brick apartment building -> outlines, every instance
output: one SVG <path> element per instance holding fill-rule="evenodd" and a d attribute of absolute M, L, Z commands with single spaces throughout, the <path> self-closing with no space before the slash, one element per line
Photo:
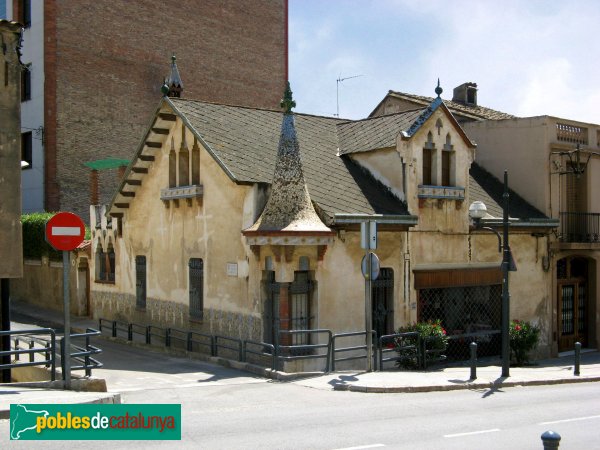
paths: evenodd
<path fill-rule="evenodd" d="M 22 130 L 23 156 L 31 165 L 23 174 L 23 212 L 68 210 L 77 213 L 87 220 L 89 212 L 89 169 L 84 166 L 85 162 L 107 158 L 130 159 L 148 120 L 162 96 L 160 88 L 169 72 L 172 53 L 176 54 L 178 67 L 185 84 L 184 97 L 213 102 L 276 109 L 287 78 L 287 0 L 181 0 L 177 2 L 150 0 L 135 2 L 124 0 L 5 0 L 0 3 L 0 15 L 24 23 L 23 62 L 30 69 L 23 72 L 22 107 Z M 116 171 L 100 172 L 100 203 L 106 203 L 117 182 Z"/>

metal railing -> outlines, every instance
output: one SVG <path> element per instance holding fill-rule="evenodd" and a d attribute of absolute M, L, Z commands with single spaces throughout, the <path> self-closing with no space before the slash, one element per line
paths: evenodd
<path fill-rule="evenodd" d="M 332 334 L 331 330 L 325 329 L 317 329 L 313 330 L 280 330 L 278 334 L 285 336 L 287 335 L 291 337 L 299 335 L 318 335 L 327 334 L 327 342 L 322 344 L 312 344 L 278 345 L 278 354 L 277 359 L 281 362 L 298 360 L 321 359 L 325 359 L 325 373 L 330 373 L 330 368 L 331 350 Z M 318 353 L 322 349 L 326 349 L 326 354 Z"/>
<path fill-rule="evenodd" d="M 360 331 L 356 332 L 337 333 L 332 336 L 332 349 L 331 370 L 335 372 L 336 363 L 355 360 L 366 360 L 367 356 L 367 351 L 366 338 L 365 340 L 365 344 L 336 348 L 336 341 L 358 336 L 366 337 L 366 331 Z M 373 337 L 373 350 L 374 367 L 377 368 L 377 344 L 376 333 L 373 329 L 371 332 Z M 355 353 L 360 352 L 358 355 L 355 354 L 348 356 L 337 358 L 336 355 L 349 352 Z"/>
<path fill-rule="evenodd" d="M 560 212 L 560 241 L 564 242 L 583 243 L 596 243 L 600 242 L 600 213 Z"/>
<path fill-rule="evenodd" d="M 299 360 L 325 360 L 324 372 L 335 371 L 341 362 L 366 359 L 366 344 L 339 346 L 341 341 L 366 335 L 365 331 L 348 332 L 333 334 L 329 329 L 301 330 L 281 330 L 279 343 L 274 344 L 252 340 L 246 340 L 232 337 L 171 328 L 163 328 L 152 325 L 129 324 L 125 329 L 119 324 L 115 325 L 112 320 L 100 319 L 99 324 L 101 330 L 121 330 L 128 329 L 127 339 L 132 340 L 134 334 L 146 335 L 145 344 L 154 343 L 168 347 L 173 347 L 174 342 L 181 342 L 180 347 L 191 353 L 200 352 L 210 355 L 246 362 L 250 359 L 274 370 L 280 370 L 285 362 Z M 420 337 L 418 331 L 386 335 L 373 340 L 374 370 L 386 370 L 386 363 L 410 362 L 410 366 L 423 370 L 433 363 L 446 360 L 447 351 L 429 346 L 432 339 Z M 484 346 L 486 340 L 498 333 L 498 329 L 448 336 L 448 342 L 475 341 Z M 294 336 L 307 337 L 314 335 L 321 336 L 314 339 L 315 344 L 290 344 Z M 312 340 L 307 338 L 298 341 L 309 342 Z"/>
<path fill-rule="evenodd" d="M 403 361 L 413 360 L 415 367 L 421 367 L 421 353 L 422 349 L 419 345 L 420 336 L 418 332 L 407 332 L 380 336 L 378 342 L 379 358 L 379 362 L 378 366 L 380 371 L 384 371 L 384 363 L 389 362 L 393 362 L 396 364 Z M 385 356 L 392 353 L 396 356 Z"/>
<path fill-rule="evenodd" d="M 258 356 L 262 358 L 270 358 L 271 362 L 271 369 L 276 371 L 277 363 L 277 357 L 278 357 L 276 348 L 273 344 L 269 344 L 261 342 L 249 340 L 244 340 L 242 343 L 242 362 L 248 362 L 248 354 L 254 355 Z M 258 347 L 258 350 L 252 350 L 252 347 Z M 268 349 L 268 352 L 264 351 Z"/>
<path fill-rule="evenodd" d="M 238 354 L 238 361 L 242 361 L 243 356 L 242 355 L 242 340 L 240 339 L 228 337 L 227 336 L 215 335 L 214 338 L 214 356 L 219 356 L 219 349 L 228 350 Z"/>
<path fill-rule="evenodd" d="M 99 354 L 103 351 L 95 346 L 91 345 L 91 338 L 94 336 L 99 336 L 102 332 L 91 328 L 87 328 L 85 333 L 73 334 L 70 335 L 71 341 L 70 358 L 74 359 L 77 364 L 71 364 L 70 367 L 71 371 L 76 370 L 85 370 L 85 373 L 88 377 L 92 375 L 92 370 L 103 366 L 103 364 L 91 356 Z M 65 372 L 65 362 L 64 355 L 65 351 L 64 344 L 64 337 L 60 339 L 61 357 L 61 364 L 64 375 Z M 80 339 L 84 339 L 84 346 L 73 343 Z"/>
<path fill-rule="evenodd" d="M 51 380 L 55 382 L 56 376 L 56 356 L 55 347 L 56 341 L 55 330 L 48 328 L 38 328 L 40 329 L 22 330 L 16 330 L 0 331 L 0 336 L 21 336 L 21 338 L 15 338 L 16 342 L 16 349 L 7 351 L 0 351 L 0 361 L 5 356 L 10 356 L 14 355 L 16 362 L 8 364 L 0 364 L 0 370 L 7 369 L 30 366 L 39 366 L 50 367 Z M 33 335 L 45 336 L 50 335 L 50 339 L 49 343 L 46 339 L 35 339 L 30 337 Z M 21 350 L 20 343 L 23 339 L 28 340 L 27 348 Z M 28 361 L 20 362 L 20 355 L 29 355 Z M 43 355 L 42 359 L 36 360 L 36 355 Z M 42 347 L 35 347 L 36 342 L 42 344 Z"/>

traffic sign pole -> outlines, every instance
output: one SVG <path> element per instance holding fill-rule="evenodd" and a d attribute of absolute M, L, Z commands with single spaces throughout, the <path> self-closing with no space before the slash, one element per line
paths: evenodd
<path fill-rule="evenodd" d="M 70 285 L 69 281 L 70 265 L 69 252 L 75 249 L 80 245 L 84 238 L 85 232 L 85 226 L 82 220 L 77 215 L 67 212 L 62 212 L 55 215 L 47 221 L 45 229 L 47 242 L 57 250 L 62 250 L 63 256 L 63 297 L 64 319 L 64 332 L 62 360 L 64 388 L 69 390 L 71 387 L 70 334 L 71 330 L 70 317 Z"/>
<path fill-rule="evenodd" d="M 372 260 L 370 250 L 366 249 L 366 272 L 367 276 L 365 278 L 365 322 L 366 335 L 367 357 L 367 363 L 366 368 L 367 372 L 372 372 L 372 335 L 371 331 L 372 325 L 372 282 L 371 277 L 372 267 Z"/>
<path fill-rule="evenodd" d="M 70 305 L 69 272 L 70 267 L 69 258 L 69 251 L 63 250 L 63 285 L 64 319 L 64 331 L 63 366 L 64 374 L 63 372 L 64 388 L 70 391 L 71 387 L 71 377 L 70 344 Z"/>

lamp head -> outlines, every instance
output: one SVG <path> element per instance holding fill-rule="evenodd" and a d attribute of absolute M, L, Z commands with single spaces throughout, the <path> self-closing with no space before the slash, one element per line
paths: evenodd
<path fill-rule="evenodd" d="M 472 203 L 471 204 L 469 208 L 469 217 L 476 221 L 478 221 L 485 217 L 487 213 L 487 208 L 485 204 L 481 201 L 476 201 Z"/>

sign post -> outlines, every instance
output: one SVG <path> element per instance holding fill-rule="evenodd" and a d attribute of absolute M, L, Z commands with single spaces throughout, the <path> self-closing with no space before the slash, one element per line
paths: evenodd
<path fill-rule="evenodd" d="M 46 222 L 45 233 L 47 242 L 56 250 L 62 250 L 63 254 L 63 293 L 64 315 L 64 331 L 63 362 L 63 369 L 64 389 L 71 389 L 70 358 L 70 304 L 69 275 L 70 269 L 69 252 L 77 248 L 84 238 L 85 232 L 85 226 L 80 217 L 72 213 L 66 212 L 62 212 L 56 214 Z"/>
<path fill-rule="evenodd" d="M 369 250 L 377 249 L 377 229 L 375 220 L 361 223 L 361 247 L 365 249 L 365 254 L 361 266 L 363 275 L 365 278 L 365 326 L 366 334 L 367 362 L 366 369 L 368 372 L 372 371 L 373 354 L 372 353 L 372 281 L 378 277 L 379 273 L 379 261 L 376 255 Z"/>

